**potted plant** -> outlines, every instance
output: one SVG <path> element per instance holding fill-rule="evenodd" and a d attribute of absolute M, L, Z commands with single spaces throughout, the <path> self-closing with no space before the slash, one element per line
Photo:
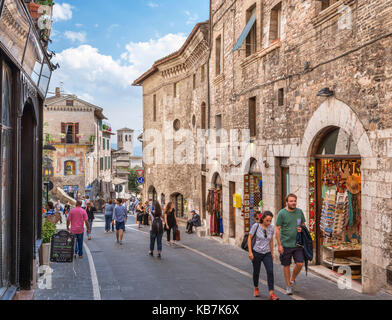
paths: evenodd
<path fill-rule="evenodd" d="M 42 238 L 43 242 L 42 247 L 42 264 L 45 265 L 49 265 L 50 263 L 50 254 L 51 240 L 52 236 L 57 232 L 55 224 L 51 223 L 47 219 L 43 219 L 42 232 Z"/>
<path fill-rule="evenodd" d="M 41 7 L 41 4 L 38 4 L 31 1 L 31 2 L 28 3 L 28 8 L 31 16 L 33 20 L 36 20 L 43 14 L 39 12 L 39 8 Z"/>

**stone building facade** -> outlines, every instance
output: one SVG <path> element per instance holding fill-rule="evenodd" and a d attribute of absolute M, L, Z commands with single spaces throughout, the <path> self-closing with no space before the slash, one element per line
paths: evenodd
<path fill-rule="evenodd" d="M 51 179 L 55 187 L 63 190 L 70 196 L 76 199 L 87 194 L 93 200 L 99 198 L 109 198 L 111 190 L 111 155 L 110 138 L 112 134 L 109 130 L 104 130 L 102 122 L 106 118 L 103 114 L 103 109 L 78 98 L 76 95 L 63 95 L 57 87 L 55 96 L 49 98 L 45 101 L 44 118 L 45 125 L 44 138 L 49 143 L 54 145 L 57 150 L 53 155 L 54 177 Z"/>
<path fill-rule="evenodd" d="M 183 141 L 172 141 L 174 133 L 181 133 L 183 129 L 192 132 L 192 137 L 196 138 L 198 129 L 205 126 L 208 84 L 207 77 L 208 47 L 209 40 L 208 35 L 209 24 L 206 22 L 197 24 L 180 50 L 156 62 L 151 69 L 134 82 L 134 85 L 143 85 L 144 125 L 143 145 L 145 177 L 143 193 L 144 199 L 157 199 L 162 205 L 172 201 L 176 206 L 178 218 L 186 219 L 191 208 L 200 211 L 201 207 L 201 189 L 202 184 L 201 171 L 201 165 L 195 164 L 179 164 L 174 161 L 174 151 Z M 153 130 L 163 134 L 158 140 L 150 143 L 153 138 L 148 136 L 147 132 Z M 149 161 L 146 157 L 152 158 Z M 147 147 L 149 144 L 152 148 Z"/>
<path fill-rule="evenodd" d="M 387 280 L 389 267 L 392 263 L 391 248 L 392 203 L 391 198 L 392 187 L 391 172 L 392 155 L 391 124 L 391 38 L 392 8 L 389 1 L 370 2 L 358 0 L 324 1 L 220 1 L 211 1 L 212 42 L 210 70 L 211 78 L 211 122 L 216 114 L 223 114 L 222 127 L 228 129 L 242 129 L 255 127 L 248 152 L 242 150 L 242 172 L 219 164 L 209 168 L 211 182 L 216 171 L 222 178 L 224 217 L 230 213 L 230 180 L 239 187 L 235 192 L 244 195 L 243 175 L 249 172 L 252 161 L 262 176 L 263 210 L 270 210 L 276 214 L 282 206 L 282 168 L 287 166 L 289 180 L 285 189 L 298 194 L 298 207 L 303 209 L 308 221 L 314 221 L 309 183 L 317 147 L 329 131 L 338 128 L 347 133 L 361 160 L 361 183 L 362 199 L 360 231 L 362 235 L 362 289 L 367 292 L 392 288 Z M 236 233 L 235 237 L 237 245 L 246 229 L 244 217 L 237 212 L 235 216 Z M 246 38 L 238 50 L 232 51 L 253 14 L 256 19 Z M 232 228 L 228 217 L 224 221 L 226 230 Z M 322 88 L 330 88 L 320 96 L 316 96 Z M 216 66 L 220 60 L 220 73 Z"/>
<path fill-rule="evenodd" d="M 152 69 L 134 83 L 143 85 L 144 103 L 144 129 L 155 128 L 163 133 L 168 129 L 162 126 L 163 121 L 153 122 L 154 94 L 158 93 L 158 110 L 163 112 L 158 116 L 172 121 L 185 110 L 181 123 L 195 113 L 200 120 L 201 101 L 205 98 L 208 129 L 224 129 L 238 134 L 243 144 L 226 143 L 222 139 L 217 145 L 220 155 L 207 154 L 207 168 L 183 165 L 179 167 L 146 166 L 146 195 L 154 186 L 159 196 L 162 189 L 172 191 L 171 186 L 181 185 L 181 189 L 201 207 L 194 206 L 205 214 L 208 234 L 210 214 L 203 208 L 208 189 L 221 188 L 222 204 L 223 241 L 238 245 L 249 228 L 249 212 L 246 207 L 252 200 L 246 197 L 249 176 L 257 177 L 262 201 L 262 210 L 270 210 L 276 215 L 284 205 L 284 198 L 290 191 L 298 195 L 298 207 L 303 210 L 315 240 L 316 264 L 321 264 L 321 252 L 323 248 L 320 213 L 323 205 L 321 195 L 326 161 L 352 165 L 350 175 L 360 177 L 359 221 L 356 236 L 361 235 L 361 283 L 363 292 L 375 292 L 381 289 L 391 290 L 392 272 L 392 124 L 391 111 L 392 63 L 391 44 L 392 7 L 387 0 L 375 1 L 349 0 L 313 1 L 246 0 L 242 1 L 212 0 L 209 31 L 205 38 L 210 49 L 194 65 L 203 65 L 206 61 L 208 83 L 198 92 L 199 100 L 194 98 L 187 103 L 179 104 L 169 95 L 176 78 L 165 84 L 165 66 L 176 67 L 170 56 L 156 63 Z M 194 193 L 187 189 L 192 176 L 202 176 L 204 186 Z M 242 161 L 222 161 L 227 151 L 236 153 Z M 233 208 L 233 197 L 236 193 L 242 197 L 242 208 Z M 161 105 L 158 88 L 167 88 Z M 180 102 L 183 95 L 191 97 L 192 89 L 180 93 Z M 185 108 L 190 105 L 196 107 L 191 111 Z M 147 138 L 145 133 L 143 137 L 145 147 Z M 177 66 L 177 74 L 182 71 Z"/>

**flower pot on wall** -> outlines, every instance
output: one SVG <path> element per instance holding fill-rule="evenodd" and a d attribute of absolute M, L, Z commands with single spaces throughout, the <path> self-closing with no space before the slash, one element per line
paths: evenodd
<path fill-rule="evenodd" d="M 29 4 L 28 2 L 28 7 L 30 14 L 32 18 L 32 19 L 36 21 L 42 14 L 42 12 L 38 12 L 41 10 L 39 10 L 41 6 L 40 4 L 35 4 L 37 3 L 30 2 Z"/>

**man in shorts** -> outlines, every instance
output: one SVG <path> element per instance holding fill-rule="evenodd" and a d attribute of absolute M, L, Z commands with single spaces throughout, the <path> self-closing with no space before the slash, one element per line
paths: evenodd
<path fill-rule="evenodd" d="M 278 213 L 275 230 L 279 254 L 280 252 L 280 259 L 283 266 L 285 279 L 287 288 L 286 289 L 286 295 L 293 295 L 293 288 L 296 278 L 301 271 L 304 265 L 304 253 L 302 247 L 297 247 L 296 242 L 297 233 L 302 231 L 301 225 L 305 225 L 306 220 L 302 210 L 296 207 L 297 203 L 297 196 L 293 194 L 289 194 L 286 199 L 287 206 Z M 295 267 L 291 276 L 290 275 L 290 266 L 292 262 L 292 258 L 294 257 Z"/>
<path fill-rule="evenodd" d="M 125 225 L 127 221 L 127 212 L 126 208 L 122 205 L 122 199 L 117 199 L 117 204 L 114 209 L 113 214 L 113 221 L 115 221 L 117 244 L 118 242 L 121 246 L 123 244 L 122 242 L 123 238 L 123 234 L 125 230 Z"/>

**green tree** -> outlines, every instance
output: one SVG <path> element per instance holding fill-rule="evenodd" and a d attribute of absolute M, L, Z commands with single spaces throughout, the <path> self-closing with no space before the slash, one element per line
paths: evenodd
<path fill-rule="evenodd" d="M 139 176 L 138 175 L 135 168 L 129 168 L 128 183 L 128 187 L 130 192 L 134 193 L 137 195 L 140 193 L 139 186 L 140 185 L 138 181 Z"/>

